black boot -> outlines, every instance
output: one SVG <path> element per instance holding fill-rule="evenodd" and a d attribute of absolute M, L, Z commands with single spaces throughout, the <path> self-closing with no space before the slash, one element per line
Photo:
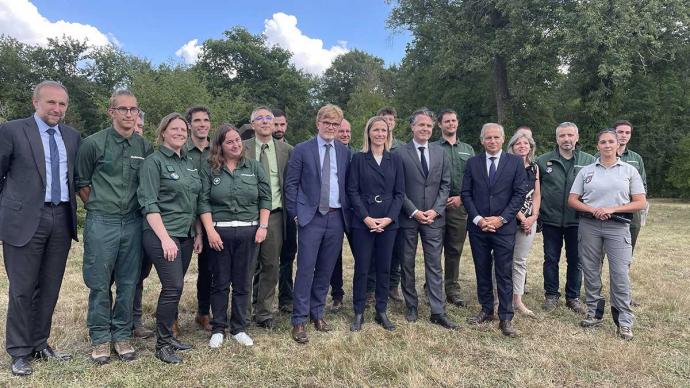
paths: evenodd
<path fill-rule="evenodd" d="M 355 314 L 351 327 L 351 331 L 360 331 L 364 322 L 364 319 L 363 314 L 359 313 L 360 314 Z"/>

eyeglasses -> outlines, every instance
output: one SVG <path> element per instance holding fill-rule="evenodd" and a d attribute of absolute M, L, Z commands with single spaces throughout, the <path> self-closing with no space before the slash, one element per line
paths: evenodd
<path fill-rule="evenodd" d="M 257 116 L 251 121 L 263 121 L 261 120 L 269 121 L 273 121 L 274 117 L 269 115 L 265 116 Z"/>
<path fill-rule="evenodd" d="M 122 115 L 126 115 L 129 111 L 132 115 L 138 115 L 140 111 L 141 110 L 137 107 L 130 107 L 132 108 L 124 107 L 118 107 L 114 108 L 110 108 L 116 111 Z"/>
<path fill-rule="evenodd" d="M 328 127 L 336 128 L 340 127 L 341 123 L 339 122 L 319 121 L 325 126 Z"/>

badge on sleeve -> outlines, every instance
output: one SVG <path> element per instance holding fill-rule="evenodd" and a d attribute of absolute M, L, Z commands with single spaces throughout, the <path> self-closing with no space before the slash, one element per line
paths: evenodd
<path fill-rule="evenodd" d="M 547 161 L 546 166 L 547 166 L 546 171 L 548 174 L 552 173 L 553 169 L 552 166 L 553 163 L 551 161 Z"/>
<path fill-rule="evenodd" d="M 584 181 L 585 184 L 589 184 L 592 181 L 593 177 L 594 173 L 587 175 Z"/>
<path fill-rule="evenodd" d="M 221 178 L 219 177 L 214 177 L 212 181 L 213 185 L 219 185 L 221 181 Z"/>

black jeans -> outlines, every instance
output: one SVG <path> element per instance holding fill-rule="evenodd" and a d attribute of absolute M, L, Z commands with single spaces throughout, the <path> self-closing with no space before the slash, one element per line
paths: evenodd
<path fill-rule="evenodd" d="M 178 248 L 178 255 L 173 261 L 169 261 L 164 258 L 160 239 L 155 234 L 152 230 L 145 230 L 143 234 L 143 242 L 145 253 L 151 260 L 157 271 L 161 284 L 161 290 L 158 301 L 156 313 L 156 322 L 157 348 L 167 345 L 172 337 L 172 326 L 177 317 L 180 298 L 182 294 L 184 282 L 184 276 L 190 264 L 194 240 L 190 237 L 171 237 L 175 242 Z"/>
<path fill-rule="evenodd" d="M 211 276 L 211 273 L 208 255 L 208 249 L 204 249 L 198 256 L 198 275 L 196 284 L 197 292 L 198 314 L 201 315 L 209 315 L 210 311 Z"/>
<path fill-rule="evenodd" d="M 565 247 L 567 263 L 565 293 L 566 299 L 574 299 L 579 297 L 582 281 L 582 272 L 580 267 L 580 263 L 578 249 L 578 226 L 566 227 L 558 227 L 544 224 L 542 229 L 544 245 L 544 260 L 543 271 L 545 295 L 560 297 L 559 286 L 559 261 L 564 241 Z"/>
<path fill-rule="evenodd" d="M 279 306 L 285 306 L 292 305 L 293 299 L 293 263 L 294 263 L 297 250 L 297 226 L 293 220 L 286 220 L 285 239 L 282 246 L 281 251 L 279 267 L 279 280 L 278 288 L 279 292 L 278 296 Z"/>
<path fill-rule="evenodd" d="M 224 246 L 223 251 L 209 250 L 209 259 L 212 276 L 211 292 L 212 326 L 212 333 L 224 333 L 228 326 L 228 298 L 231 285 L 232 289 L 231 318 L 229 323 L 230 333 L 234 335 L 244 331 L 248 322 L 250 295 L 251 290 L 256 258 L 259 246 L 254 242 L 257 226 L 246 226 L 244 227 L 217 227 L 216 230 L 220 236 Z"/>

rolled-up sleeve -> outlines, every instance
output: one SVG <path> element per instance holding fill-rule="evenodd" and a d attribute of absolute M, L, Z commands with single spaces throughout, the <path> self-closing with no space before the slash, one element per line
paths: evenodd
<path fill-rule="evenodd" d="M 199 171 L 202 186 L 201 191 L 198 198 L 197 205 L 197 211 L 198 215 L 206 213 L 211 213 L 212 211 L 210 204 L 210 196 L 212 175 L 209 167 L 201 167 Z"/>
<path fill-rule="evenodd" d="M 75 166 L 75 175 L 76 179 L 75 181 L 77 190 L 82 189 L 80 188 L 91 186 L 91 179 L 95 168 L 96 162 L 97 146 L 93 139 L 87 139 L 82 142 L 78 150 Z"/>
<path fill-rule="evenodd" d="M 151 213 L 161 213 L 158 205 L 159 201 L 158 197 L 160 189 L 160 166 L 156 160 L 149 156 L 147 157 L 139 171 L 139 186 L 137 191 L 138 201 L 142 208 L 143 215 Z"/>
<path fill-rule="evenodd" d="M 258 185 L 258 195 L 259 199 L 258 204 L 259 209 L 266 209 L 271 210 L 272 206 L 272 196 L 269 181 L 265 173 L 263 168 L 261 168 L 259 162 L 253 164 L 255 165 L 254 171 L 257 177 Z"/>

